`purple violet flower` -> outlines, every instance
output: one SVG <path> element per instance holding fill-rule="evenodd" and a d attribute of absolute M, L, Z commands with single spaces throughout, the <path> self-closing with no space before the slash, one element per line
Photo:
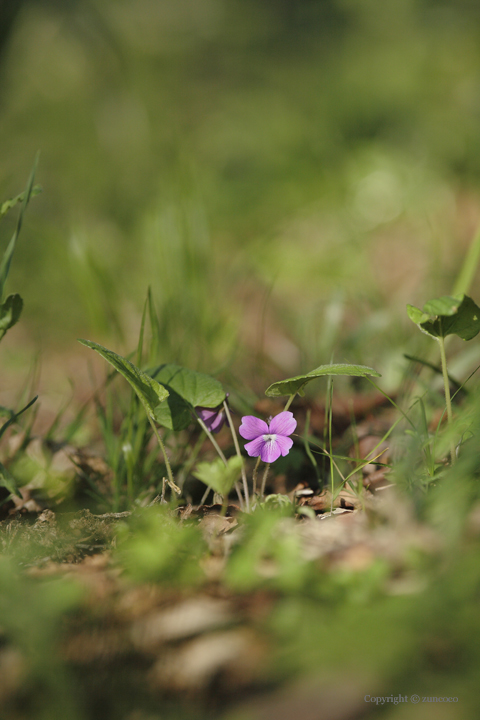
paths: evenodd
<path fill-rule="evenodd" d="M 200 406 L 195 407 L 195 411 L 198 416 L 203 422 L 209 431 L 214 434 L 218 433 L 224 425 L 226 418 L 223 404 L 213 408 L 208 408 Z M 225 395 L 227 400 L 229 393 Z"/>
<path fill-rule="evenodd" d="M 290 450 L 293 444 L 293 440 L 288 436 L 292 434 L 296 428 L 297 424 L 292 412 L 288 411 L 283 411 L 267 422 L 253 416 L 243 416 L 239 431 L 240 435 L 244 438 L 251 441 L 246 444 L 245 448 L 250 457 L 256 457 L 260 456 L 263 462 L 267 463 L 271 463 L 278 459 L 280 455 L 286 456 Z"/>

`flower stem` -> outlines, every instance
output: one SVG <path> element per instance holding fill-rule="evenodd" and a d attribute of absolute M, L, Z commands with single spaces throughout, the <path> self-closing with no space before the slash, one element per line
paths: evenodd
<path fill-rule="evenodd" d="M 253 471 L 252 482 L 253 480 L 253 493 L 255 496 L 257 489 L 257 477 L 259 465 L 261 461 L 261 456 L 259 455 Z"/>
<path fill-rule="evenodd" d="M 227 461 L 224 454 L 210 431 L 208 429 L 202 419 L 196 414 L 196 419 L 200 425 L 203 430 L 206 434 L 216 450 L 219 456 L 222 460 L 225 466 L 227 466 Z M 243 499 L 239 488 L 238 483 L 235 483 L 235 487 L 240 504 L 240 505 L 243 510 Z"/>
<path fill-rule="evenodd" d="M 223 462 L 225 466 L 227 466 L 227 462 L 226 458 L 212 434 L 208 429 L 202 419 L 197 415 L 196 418 L 201 427 L 207 435 Z"/>
<path fill-rule="evenodd" d="M 267 478 L 270 467 L 270 463 L 268 463 L 265 468 L 265 470 L 262 479 L 262 483 L 261 487 L 260 496 L 261 501 L 265 500 L 264 499 L 264 497 L 266 482 Z"/>
<path fill-rule="evenodd" d="M 284 408 L 283 412 L 287 411 L 295 397 L 296 393 L 290 395 L 288 400 Z"/>
<path fill-rule="evenodd" d="M 241 473 L 242 477 L 243 487 L 245 497 L 246 513 L 250 512 L 250 501 L 247 481 L 243 458 L 242 457 L 237 437 L 231 416 L 228 406 L 226 401 L 224 399 L 223 404 L 225 412 L 232 436 L 236 451 L 238 457 L 242 460 Z"/>
<path fill-rule="evenodd" d="M 228 494 L 225 494 L 223 497 L 222 506 L 220 514 L 221 517 L 225 517 L 227 512 L 228 506 Z"/>
<path fill-rule="evenodd" d="M 330 469 L 331 493 L 331 513 L 333 513 L 334 484 L 334 464 L 332 452 L 332 432 L 333 398 L 333 377 L 330 375 L 329 380 L 327 394 L 328 392 L 328 433 L 329 447 Z"/>
<path fill-rule="evenodd" d="M 208 485 L 200 501 L 200 506 L 202 506 L 204 505 L 209 494 L 211 491 L 211 489 Z"/>
<path fill-rule="evenodd" d="M 163 455 L 167 471 L 168 479 L 171 489 L 179 494 L 182 492 L 175 483 L 172 472 L 169 460 L 166 451 L 164 444 L 153 421 L 149 415 L 148 419 L 156 437 Z"/>
<path fill-rule="evenodd" d="M 453 417 L 451 401 L 450 390 L 446 358 L 444 337 L 440 335 L 437 339 L 439 344 L 444 385 L 445 396 L 447 415 L 449 430 L 451 431 L 453 424 Z M 450 450 L 451 456 L 451 463 L 453 464 L 456 459 L 456 451 L 454 439 L 452 437 Z"/>

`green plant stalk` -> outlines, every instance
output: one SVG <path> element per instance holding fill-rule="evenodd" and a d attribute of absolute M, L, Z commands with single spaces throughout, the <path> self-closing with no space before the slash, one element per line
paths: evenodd
<path fill-rule="evenodd" d="M 209 494 L 212 490 L 208 485 L 200 501 L 200 506 L 202 506 L 204 505 Z"/>
<path fill-rule="evenodd" d="M 127 477 L 127 493 L 129 501 L 133 503 L 134 497 L 134 493 L 133 470 L 132 462 L 126 461 Z"/>
<path fill-rule="evenodd" d="M 258 470 L 261 460 L 261 456 L 258 456 L 253 472 L 252 478 L 253 488 L 253 494 L 255 495 L 257 491 L 257 478 Z"/>
<path fill-rule="evenodd" d="M 267 463 L 264 472 L 262 479 L 261 489 L 260 494 L 260 500 L 262 501 L 264 500 L 265 490 L 266 483 L 268 474 L 270 467 L 270 463 Z"/>
<path fill-rule="evenodd" d="M 445 397 L 447 413 L 447 417 L 449 429 L 451 429 L 453 425 L 453 417 L 450 392 L 447 364 L 446 358 L 444 338 L 440 336 L 437 339 L 439 344 L 444 385 Z M 451 463 L 453 464 L 456 459 L 456 450 L 453 438 L 451 441 Z"/>
<path fill-rule="evenodd" d="M 311 412 L 309 408 L 306 414 L 306 418 L 303 438 L 304 444 L 304 448 L 307 455 L 311 462 L 317 477 L 317 481 L 320 485 L 321 481 L 320 472 L 319 474 L 318 465 L 313 455 L 310 447 L 309 438 L 309 429 Z"/>
<path fill-rule="evenodd" d="M 246 512 L 249 513 L 250 511 L 250 503 L 248 487 L 245 469 L 244 464 L 239 445 L 238 440 L 232 420 L 230 412 L 226 401 L 224 399 L 223 405 L 234 443 L 237 455 L 242 461 L 241 471 L 245 500 Z"/>
<path fill-rule="evenodd" d="M 220 513 L 220 517 L 225 517 L 227 512 L 228 506 L 228 493 L 222 496 L 222 507 Z"/>
<path fill-rule="evenodd" d="M 283 412 L 287 411 L 289 408 L 291 404 L 294 399 L 296 394 L 291 394 L 293 395 L 290 395 L 288 400 L 284 408 Z"/>
<path fill-rule="evenodd" d="M 149 415 L 148 417 L 149 421 L 152 428 L 159 444 L 160 448 L 162 452 L 166 467 L 169 481 L 170 481 L 170 487 L 173 489 L 176 485 L 173 476 L 169 460 L 166 451 L 164 444 L 153 421 Z"/>
<path fill-rule="evenodd" d="M 334 464 L 332 450 L 332 425 L 333 403 L 333 378 L 329 376 L 328 399 L 329 403 L 328 418 L 328 429 L 329 447 L 330 469 L 331 495 L 331 513 L 333 513 L 334 484 Z"/>
<path fill-rule="evenodd" d="M 462 293 L 468 294 L 474 278 L 480 259 L 480 226 L 479 226 L 473 238 L 462 267 L 454 285 L 452 294 L 454 295 Z"/>
<path fill-rule="evenodd" d="M 222 460 L 225 466 L 227 466 L 227 461 L 224 454 L 215 439 L 212 434 L 208 429 L 202 419 L 197 415 L 196 418 L 197 421 L 203 430 L 206 434 L 213 445 L 219 456 Z"/>
<path fill-rule="evenodd" d="M 224 454 L 212 434 L 208 429 L 202 419 L 196 414 L 196 419 L 199 424 L 208 437 L 211 442 L 216 450 L 219 456 L 222 460 L 225 466 L 227 466 L 227 461 Z M 237 483 L 235 483 L 235 487 L 240 504 L 240 505 L 243 510 L 243 499 L 239 488 Z"/>

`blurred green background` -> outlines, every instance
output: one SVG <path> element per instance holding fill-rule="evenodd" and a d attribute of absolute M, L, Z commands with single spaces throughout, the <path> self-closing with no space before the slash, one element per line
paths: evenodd
<path fill-rule="evenodd" d="M 74 339 L 82 334 L 123 352 L 134 348 L 147 287 L 151 285 L 161 320 L 164 361 L 176 360 L 212 372 L 227 368 L 267 367 L 270 379 L 327 362 L 332 358 L 374 365 L 394 386 L 397 358 L 415 333 L 405 314 L 405 302 L 421 305 L 431 296 L 449 293 L 480 218 L 480 4 L 471 0 L 38 0 L 4 0 L 0 7 L 0 198 L 5 199 L 22 191 L 38 150 L 41 154 L 37 179 L 45 191 L 31 203 L 7 288 L 21 293 L 25 301 L 24 321 L 8 336 L 4 352 L 18 363 L 18 345 L 78 352 Z M 8 242 L 15 218 L 12 212 L 0 227 L 1 243 Z"/>

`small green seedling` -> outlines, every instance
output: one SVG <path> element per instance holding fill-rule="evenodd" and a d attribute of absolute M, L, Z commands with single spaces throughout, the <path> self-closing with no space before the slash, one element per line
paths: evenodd
<path fill-rule="evenodd" d="M 198 463 L 193 475 L 203 482 L 217 493 L 222 496 L 222 515 L 226 514 L 229 494 L 241 473 L 243 462 L 241 457 L 235 455 L 228 459 L 226 466 L 223 462 L 221 458 L 217 458 L 212 462 L 204 462 Z"/>
<path fill-rule="evenodd" d="M 480 309 L 472 299 L 463 293 L 455 296 L 446 296 L 428 301 L 421 310 L 415 306 L 407 305 L 407 312 L 410 318 L 419 328 L 423 332 L 437 340 L 439 344 L 443 378 L 444 382 L 445 396 L 448 424 L 452 427 L 453 419 L 448 372 L 445 350 L 445 338 L 449 335 L 454 334 L 464 340 L 472 340 L 480 331 Z M 452 440 L 451 453 L 451 462 L 455 462 L 456 456 L 455 443 Z"/>

